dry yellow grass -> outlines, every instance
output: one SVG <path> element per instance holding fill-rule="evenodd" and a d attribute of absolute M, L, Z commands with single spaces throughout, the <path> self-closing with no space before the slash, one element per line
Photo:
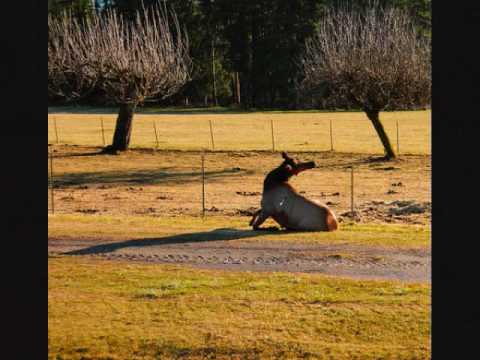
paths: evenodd
<path fill-rule="evenodd" d="M 66 258 L 49 258 L 48 329 L 49 359 L 267 359 L 277 358 L 288 359 L 306 358 L 325 359 L 426 359 L 430 357 L 430 286 L 422 284 L 407 284 L 395 281 L 359 281 L 305 274 L 229 272 L 122 262 L 109 262 L 70 257 Z"/>
<path fill-rule="evenodd" d="M 195 150 L 212 147 L 209 124 L 210 119 L 213 125 L 215 150 L 272 150 L 271 129 L 271 119 L 274 124 L 275 148 L 279 150 L 294 151 L 321 151 L 330 150 L 330 119 L 332 122 L 334 151 L 345 152 L 383 154 L 383 148 L 370 122 L 363 112 L 266 112 L 244 113 L 179 113 L 151 114 L 141 113 L 135 115 L 131 143 L 131 147 L 156 147 L 156 142 L 153 124 L 155 120 L 158 132 L 159 148 L 164 149 Z M 103 145 L 100 118 L 104 120 L 106 144 L 110 144 L 117 115 L 113 112 L 106 113 L 73 113 L 56 111 L 49 114 L 49 143 L 56 143 L 56 136 L 53 124 L 56 120 L 59 143 L 98 146 Z M 400 154 L 431 154 L 431 110 L 421 111 L 389 112 L 381 113 L 381 119 L 396 149 L 396 121 L 399 125 Z"/>
<path fill-rule="evenodd" d="M 55 194 L 55 213 L 87 212 L 105 215 L 145 215 L 156 216 L 179 215 L 201 215 L 201 156 L 200 152 L 158 151 L 134 150 L 115 156 L 98 155 L 99 149 L 90 147 L 54 146 L 54 173 L 56 186 Z M 421 202 L 430 201 L 430 171 L 429 156 L 405 156 L 394 162 L 368 162 L 368 155 L 324 152 L 320 153 L 290 153 L 304 160 L 314 160 L 321 168 L 314 169 L 291 179 L 292 185 L 308 197 L 328 203 L 337 215 L 349 210 L 351 197 L 349 165 L 355 165 L 355 206 L 374 206 L 366 204 L 372 201 L 414 200 Z M 239 216 L 260 206 L 262 188 L 265 175 L 282 161 L 280 154 L 267 152 L 208 152 L 205 159 L 206 179 L 206 205 L 208 216 L 217 215 Z M 429 222 L 429 213 L 411 214 L 410 219 L 424 223 Z M 405 220 L 392 218 L 386 220 L 397 222 Z M 368 222 L 375 220 L 368 216 L 364 220 Z M 403 186 L 392 186 L 399 183 Z"/>
<path fill-rule="evenodd" d="M 131 359 L 136 358 L 362 358 L 430 358 L 430 286 L 426 284 L 348 280 L 308 274 L 238 273 L 130 263 L 97 261 L 89 258 L 49 258 L 49 358 Z M 259 205 L 263 177 L 280 159 L 278 154 L 251 152 L 210 153 L 207 157 L 207 207 L 213 209 L 205 220 L 200 219 L 199 152 L 134 151 L 115 156 L 95 156 L 96 148 L 55 146 L 56 213 L 49 217 L 49 236 L 143 237 L 164 235 L 229 226 L 247 228 L 247 218 L 237 213 Z M 303 151 L 330 150 L 329 120 L 333 118 L 334 146 L 336 151 L 358 153 L 383 153 L 382 149 L 371 125 L 363 113 L 272 113 L 234 114 L 138 114 L 133 127 L 132 147 L 154 147 L 153 119 L 157 121 L 161 149 L 193 150 L 210 147 L 209 119 L 213 121 L 216 150 L 271 150 L 270 119 L 274 120 L 277 149 Z M 356 201 L 407 199 L 430 200 L 429 156 L 407 156 L 391 164 L 369 163 L 362 154 L 308 153 L 297 156 L 315 160 L 322 168 L 312 170 L 308 176 L 295 178 L 292 183 L 309 196 L 332 202 L 335 212 L 347 211 L 349 195 L 347 165 L 354 164 L 358 167 Z M 340 235 L 343 240 L 365 245 L 423 248 L 429 245 L 429 229 L 423 226 L 379 225 L 342 225 L 341 231 L 302 239 L 307 242 L 337 242 Z M 100 115 L 104 119 L 107 144 L 111 140 L 116 114 L 87 114 L 55 113 L 60 143 L 101 146 Z M 400 153 L 430 154 L 430 111 L 383 113 L 384 123 L 395 144 L 395 121 L 400 121 Z M 53 117 L 49 114 L 49 143 L 55 143 Z M 77 214 L 91 211 L 97 215 Z M 390 187 L 401 181 L 402 187 Z"/>

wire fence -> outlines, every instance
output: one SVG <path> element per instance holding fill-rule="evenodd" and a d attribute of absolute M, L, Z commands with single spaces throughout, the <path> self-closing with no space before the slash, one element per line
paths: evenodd
<path fill-rule="evenodd" d="M 182 215 L 201 216 L 249 216 L 260 207 L 263 178 L 258 174 L 258 170 L 266 175 L 271 169 L 258 169 L 256 174 L 233 166 L 229 168 L 219 167 L 214 164 L 206 165 L 207 153 L 199 156 L 198 167 L 186 166 L 176 166 L 161 173 L 150 171 L 111 172 L 107 174 L 83 175 L 55 175 L 55 158 L 50 150 L 48 175 L 49 193 L 48 212 L 55 214 L 79 213 L 88 214 L 170 216 Z M 292 179 L 291 183 L 301 195 L 311 199 L 315 199 L 329 206 L 337 213 L 353 220 L 363 219 L 388 221 L 403 220 L 408 217 L 414 222 L 424 220 L 430 212 L 430 183 L 431 175 L 428 167 L 413 171 L 407 171 L 383 164 L 372 169 L 349 167 L 339 169 L 317 168 Z"/>
<path fill-rule="evenodd" d="M 275 151 L 279 149 L 287 151 L 332 151 L 383 154 L 383 148 L 373 127 L 362 113 L 339 113 L 307 114 L 290 114 L 268 115 L 264 114 L 246 115 L 136 115 L 132 128 L 131 147 L 150 148 L 172 150 L 200 150 L 206 148 L 216 151 L 229 150 L 238 150 L 242 151 L 257 150 Z M 106 146 L 113 136 L 117 116 L 112 114 L 101 115 L 49 114 L 49 144 L 66 144 L 92 146 Z M 398 154 L 431 154 L 430 127 L 430 113 L 425 111 L 420 112 L 407 112 L 385 113 L 382 119 L 385 129 L 391 140 L 392 145 Z"/>

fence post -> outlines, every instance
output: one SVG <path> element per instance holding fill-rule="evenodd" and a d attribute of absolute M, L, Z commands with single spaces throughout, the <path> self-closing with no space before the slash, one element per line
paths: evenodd
<path fill-rule="evenodd" d="M 203 150 L 201 157 L 201 161 L 202 179 L 202 217 L 206 216 L 205 215 L 205 177 L 204 160 L 205 156 Z"/>
<path fill-rule="evenodd" d="M 353 166 L 349 167 L 351 168 L 351 208 L 352 220 L 354 216 L 354 168 Z"/>
<path fill-rule="evenodd" d="M 54 114 L 53 117 L 54 123 L 54 127 L 56 138 L 56 142 L 58 145 L 59 141 L 58 134 L 57 125 L 56 118 Z"/>
<path fill-rule="evenodd" d="M 396 121 L 396 129 L 397 145 L 397 155 L 399 155 L 400 154 L 399 149 L 399 129 L 398 118 Z"/>
<path fill-rule="evenodd" d="M 211 139 L 212 149 L 214 152 L 215 148 L 214 140 L 213 131 L 212 122 L 213 121 L 209 120 L 210 131 Z"/>
<path fill-rule="evenodd" d="M 103 145 L 105 148 L 106 142 L 105 143 L 105 138 L 104 125 L 103 118 L 102 116 L 100 117 L 101 123 L 101 127 L 102 135 Z"/>
<path fill-rule="evenodd" d="M 156 148 L 158 151 L 159 144 L 157 132 L 155 119 L 153 119 L 153 124 L 155 136 L 156 142 Z"/>
<path fill-rule="evenodd" d="M 272 152 L 275 152 L 275 145 L 274 134 L 273 119 L 271 119 L 271 130 L 272 146 Z"/>
<path fill-rule="evenodd" d="M 49 152 L 50 168 L 50 174 L 49 178 L 50 186 L 50 192 L 52 208 L 52 214 L 54 214 L 54 187 L 53 168 L 53 156 L 50 148 L 48 148 Z"/>
<path fill-rule="evenodd" d="M 329 150 L 333 151 L 334 150 L 333 145 L 333 137 L 332 124 L 332 120 L 331 118 L 329 122 L 330 132 L 330 137 L 331 149 Z"/>

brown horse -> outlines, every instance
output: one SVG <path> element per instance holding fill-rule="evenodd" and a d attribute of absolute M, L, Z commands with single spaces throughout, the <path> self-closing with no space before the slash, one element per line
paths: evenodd
<path fill-rule="evenodd" d="M 270 172 L 265 178 L 261 203 L 261 209 L 254 214 L 250 224 L 256 230 L 260 230 L 260 226 L 270 217 L 283 227 L 290 230 L 332 231 L 338 229 L 338 222 L 333 212 L 325 205 L 319 202 L 310 200 L 297 193 L 288 181 L 293 175 L 297 175 L 301 172 L 316 167 L 313 161 L 302 163 L 298 163 L 283 151 L 282 156 L 284 160 L 280 166 Z"/>

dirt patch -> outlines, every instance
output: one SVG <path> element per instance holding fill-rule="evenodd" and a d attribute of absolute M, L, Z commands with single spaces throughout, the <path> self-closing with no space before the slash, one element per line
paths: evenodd
<path fill-rule="evenodd" d="M 430 282 L 430 273 L 431 259 L 429 250 L 405 250 L 355 246 L 346 244 L 338 245 L 312 245 L 300 244 L 290 241 L 276 241 L 272 242 L 262 241 L 251 242 L 239 240 L 217 241 L 189 241 L 188 236 L 183 239 L 180 234 L 171 242 L 161 242 L 154 239 L 126 240 L 111 240 L 99 238 L 49 238 L 48 243 L 49 254 L 60 254 L 76 256 L 96 256 L 111 260 L 126 260 L 152 263 L 185 265 L 203 268 L 211 268 L 227 270 L 254 271 L 273 271 L 318 273 L 335 276 L 342 276 L 363 279 L 373 279 L 396 280 L 416 282 Z M 243 230 L 227 229 L 218 229 L 219 236 L 234 237 Z"/>
<path fill-rule="evenodd" d="M 362 203 L 356 207 L 354 213 L 350 211 L 346 212 L 340 214 L 339 219 L 342 222 L 355 220 L 353 221 L 364 223 L 395 223 L 418 224 L 424 224 L 430 220 L 431 216 L 431 202 L 429 201 L 419 202 L 415 200 L 396 200 L 392 201 L 378 200 L 373 200 Z"/>
<path fill-rule="evenodd" d="M 262 194 L 259 192 L 255 192 L 241 191 L 237 191 L 236 194 L 244 196 L 258 196 Z"/>

